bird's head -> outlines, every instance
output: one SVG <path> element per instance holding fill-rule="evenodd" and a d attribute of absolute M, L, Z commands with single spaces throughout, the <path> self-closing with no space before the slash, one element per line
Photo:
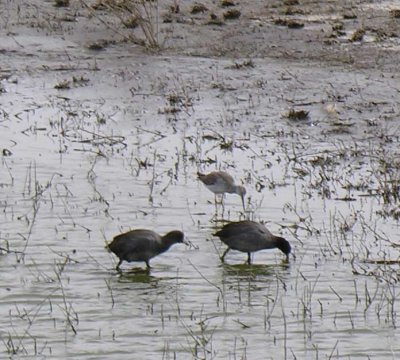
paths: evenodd
<path fill-rule="evenodd" d="M 286 256 L 288 262 L 289 260 L 289 255 L 291 252 L 291 246 L 289 242 L 287 240 L 282 237 L 277 237 L 277 248 L 283 252 Z"/>
<path fill-rule="evenodd" d="M 167 233 L 163 238 L 167 240 L 169 242 L 173 244 L 174 243 L 185 243 L 184 238 L 184 233 L 180 231 L 176 230 L 175 230 Z"/>

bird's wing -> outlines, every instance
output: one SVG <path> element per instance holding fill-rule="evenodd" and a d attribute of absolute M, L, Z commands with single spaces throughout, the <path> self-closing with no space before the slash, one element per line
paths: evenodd
<path fill-rule="evenodd" d="M 261 224 L 255 222 L 249 221 L 242 221 L 238 222 L 233 222 L 226 225 L 217 234 L 224 236 L 232 236 L 240 234 L 240 235 L 249 234 L 260 236 L 261 235 L 268 235 L 269 231 Z"/>
<path fill-rule="evenodd" d="M 264 225 L 260 223 L 256 223 L 254 230 L 261 234 L 262 234 L 268 238 L 272 236 L 272 234 Z"/>
<path fill-rule="evenodd" d="M 204 175 L 201 177 L 201 181 L 206 185 L 213 185 L 218 181 L 218 177 L 215 172 L 213 172 L 206 175 Z"/>
<path fill-rule="evenodd" d="M 160 236 L 152 231 L 143 229 L 135 229 L 137 230 L 132 230 L 114 237 L 113 242 L 108 246 L 112 251 L 122 249 L 124 253 L 129 252 L 136 252 L 143 251 L 150 248 L 158 246 L 161 242 Z"/>
<path fill-rule="evenodd" d="M 245 252 L 251 251 L 249 252 L 255 251 L 266 248 L 266 245 L 270 239 L 272 235 L 266 227 L 261 224 L 249 221 L 243 221 L 239 222 L 231 223 L 227 225 L 221 230 L 214 235 L 218 236 L 224 242 L 233 249 L 239 250 Z"/>
<path fill-rule="evenodd" d="M 234 180 L 232 176 L 229 174 L 223 171 L 220 171 L 219 174 L 221 179 L 223 179 L 223 181 L 229 184 L 234 184 Z"/>

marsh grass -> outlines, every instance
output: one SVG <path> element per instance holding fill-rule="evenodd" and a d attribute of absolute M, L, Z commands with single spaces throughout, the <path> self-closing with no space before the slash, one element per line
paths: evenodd
<path fill-rule="evenodd" d="M 128 37 L 133 41 L 144 46 L 150 50 L 154 51 L 158 51 L 162 49 L 166 39 L 161 40 L 161 33 L 159 27 L 160 20 L 159 13 L 159 1 L 135 0 L 112 0 L 104 1 L 100 0 L 97 4 L 91 6 L 83 0 L 79 0 L 89 9 L 94 9 L 105 8 L 112 14 L 119 18 L 120 23 L 131 29 L 140 28 L 145 39 L 139 39 L 132 34 Z M 101 18 L 101 15 L 97 15 L 93 13 L 97 18 Z M 115 29 L 116 33 L 120 33 L 120 30 Z M 107 25 L 107 22 L 103 22 Z"/>
<path fill-rule="evenodd" d="M 23 262 L 25 258 L 25 254 L 35 225 L 37 216 L 41 205 L 41 202 L 46 192 L 51 189 L 53 180 L 61 174 L 55 173 L 48 182 L 43 185 L 40 183 L 38 179 L 36 162 L 34 161 L 29 164 L 26 175 L 23 193 L 25 197 L 32 201 L 32 208 L 30 212 L 20 217 L 25 219 L 28 225 L 28 229 L 25 235 L 21 234 L 24 240 L 24 245 L 22 250 L 17 254 L 21 254 L 17 258 L 17 262 Z"/>
<path fill-rule="evenodd" d="M 183 357 L 205 359 L 217 358 L 248 359 L 267 354 L 274 358 L 333 358 L 357 352 L 366 357 L 379 346 L 362 342 L 373 327 L 375 337 L 388 339 L 382 347 L 394 344 L 386 334 L 396 335 L 398 307 L 398 246 L 396 218 L 388 210 L 398 207 L 396 138 L 381 135 L 365 140 L 361 132 L 351 136 L 322 132 L 331 126 L 310 112 L 314 124 L 282 120 L 279 110 L 293 106 L 285 97 L 283 82 L 298 86 L 302 96 L 312 95 L 305 87 L 321 84 L 315 78 L 308 82 L 296 75 L 284 80 L 253 83 L 262 62 L 257 59 L 257 66 L 239 62 L 238 70 L 229 70 L 228 76 L 212 74 L 199 86 L 194 74 L 161 80 L 143 65 L 134 78 L 139 82 L 146 76 L 157 85 L 149 91 L 169 108 L 174 108 L 173 114 L 161 115 L 152 101 L 143 104 L 147 96 L 128 96 L 117 101 L 127 114 L 136 107 L 145 109 L 137 119 L 125 118 L 110 105 L 114 99 L 88 103 L 67 100 L 51 103 L 58 113 L 44 116 L 37 107 L 27 119 L 17 111 L 9 112 L 24 124 L 22 136 L 40 141 L 45 136 L 55 140 L 46 150 L 59 152 L 59 166 L 63 171 L 62 183 L 58 174 L 45 175 L 38 160 L 30 162 L 23 159 L 23 177 L 17 170 L 20 147 L 10 148 L 14 155 L 2 156 L 5 179 L 4 193 L 16 192 L 15 198 L 2 200 L 7 227 L 2 233 L 4 279 L 12 273 L 4 298 L 3 324 L 6 330 L 2 340 L 5 355 L 53 357 L 59 351 L 82 352 L 78 355 L 132 347 L 132 341 L 140 333 L 135 354 L 142 357 L 148 350 L 167 359 Z M 247 201 L 252 214 L 242 214 L 231 203 L 225 208 L 229 221 L 249 215 L 255 220 L 273 221 L 288 233 L 297 257 L 288 266 L 228 267 L 215 260 L 220 247 L 215 243 L 207 245 L 213 204 L 204 199 L 195 182 L 195 172 L 201 166 L 229 169 L 245 182 L 251 196 Z M 104 234 L 114 227 L 143 225 L 153 227 L 166 222 L 184 226 L 200 251 L 181 254 L 182 262 L 171 260 L 170 267 L 156 267 L 152 276 L 135 271 L 121 278 L 110 271 L 111 261 L 103 249 Z M 19 265 L 13 263 L 15 228 L 11 212 L 19 213 L 21 197 L 28 206 L 21 219 L 25 244 Z M 43 231 L 49 234 L 46 243 L 36 249 L 33 239 Z M 334 121 L 346 119 L 353 104 L 349 95 L 346 106 Z M 48 343 L 36 333 L 36 324 L 48 327 Z M 34 299 L 31 292 L 41 286 L 47 290 Z M 6 117 L 3 130 L 19 125 Z M 75 256 L 65 249 L 78 246 Z M 32 302 L 26 304 L 21 300 L 20 293 Z M 209 78 L 216 79 L 217 86 L 207 83 Z M 171 199 L 175 202 L 169 209 L 165 203 Z M 86 340 L 97 347 L 88 350 Z M 242 92 L 247 85 L 252 96 Z M 67 98 L 70 89 L 62 89 Z M 68 222 L 65 232 L 59 229 Z M 364 114 L 361 108 L 356 120 Z M 103 336 L 109 330 L 110 340 Z M 30 100 L 32 87 L 26 96 Z M 255 84 L 259 93 L 253 94 Z"/>
<path fill-rule="evenodd" d="M 2 340 L 6 353 L 12 356 L 16 355 L 29 356 L 41 356 L 52 353 L 51 345 L 47 342 L 46 338 L 37 332 L 37 323 L 41 323 L 44 319 L 48 319 L 56 329 L 58 323 L 63 323 L 72 330 L 75 335 L 77 334 L 78 315 L 72 303 L 69 299 L 63 284 L 62 275 L 66 265 L 70 262 L 67 256 L 64 261 L 55 264 L 53 274 L 46 274 L 40 271 L 36 276 L 37 281 L 55 284 L 52 289 L 48 294 L 44 294 L 42 300 L 38 299 L 34 301 L 35 305 L 31 305 L 32 301 L 29 302 L 30 305 L 20 304 L 15 304 L 15 308 L 9 312 L 9 329 L 6 336 L 2 336 Z M 60 316 L 55 310 L 54 306 L 55 304 L 64 316 Z"/>

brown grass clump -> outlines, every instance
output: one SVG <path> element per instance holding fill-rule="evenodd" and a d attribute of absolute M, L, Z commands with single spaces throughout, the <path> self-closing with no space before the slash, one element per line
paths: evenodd
<path fill-rule="evenodd" d="M 159 16 L 158 2 L 143 0 L 97 0 L 97 2 L 90 6 L 91 9 L 96 10 L 106 10 L 116 15 L 121 21 L 121 22 L 125 27 L 133 29 L 139 26 L 144 36 L 144 40 L 138 38 L 133 35 L 129 37 L 131 40 L 152 50 L 158 50 L 162 47 L 162 43 L 159 38 L 158 18 Z"/>
<path fill-rule="evenodd" d="M 286 115 L 287 118 L 294 121 L 304 120 L 308 118 L 309 114 L 309 112 L 301 109 L 302 110 L 295 110 L 292 107 Z"/>
<path fill-rule="evenodd" d="M 394 18 L 400 18 L 400 9 L 394 9 L 390 10 L 390 15 Z"/>
<path fill-rule="evenodd" d="M 55 6 L 58 7 L 68 7 L 70 5 L 70 1 L 68 0 L 55 0 Z"/>
<path fill-rule="evenodd" d="M 231 7 L 236 5 L 233 1 L 229 0 L 222 0 L 221 3 L 221 7 Z"/>
<path fill-rule="evenodd" d="M 357 29 L 352 35 L 349 40 L 352 42 L 362 41 L 363 38 L 366 32 L 365 29 L 361 28 L 359 29 Z"/>
<path fill-rule="evenodd" d="M 241 16 L 241 12 L 239 10 L 235 9 L 231 9 L 227 11 L 223 14 L 224 19 L 226 20 L 230 20 L 239 18 Z"/>
<path fill-rule="evenodd" d="M 290 19 L 278 18 L 274 20 L 274 24 L 276 25 L 283 26 L 287 26 L 288 28 L 292 28 L 294 29 L 299 28 L 303 28 L 304 27 L 304 23 L 293 19 Z"/>
<path fill-rule="evenodd" d="M 208 9 L 204 4 L 196 3 L 192 6 L 190 13 L 193 14 L 204 13 L 208 11 Z"/>

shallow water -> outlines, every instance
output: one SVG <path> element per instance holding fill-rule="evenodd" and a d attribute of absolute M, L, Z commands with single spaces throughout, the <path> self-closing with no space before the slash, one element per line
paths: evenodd
<path fill-rule="evenodd" d="M 398 260 L 398 220 L 388 215 L 397 205 L 384 204 L 378 190 L 393 179 L 381 176 L 378 159 L 397 159 L 398 79 L 371 73 L 284 65 L 267 60 L 255 60 L 255 68 L 232 69 L 232 61 L 192 58 L 145 57 L 120 53 L 122 48 L 110 49 L 95 58 L 100 71 L 93 71 L 92 62 L 70 48 L 70 64 L 82 70 L 48 72 L 42 65 L 56 65 L 50 59 L 34 58 L 24 70 L 13 55 L 2 54 L 3 61 L 15 74 L 3 83 L 0 143 L 3 150 L 0 179 L 1 191 L 0 265 L 1 273 L 1 334 L 3 355 L 14 358 L 101 359 L 163 358 L 250 359 L 314 358 L 393 359 L 400 357 L 397 326 L 398 298 L 398 264 L 373 264 L 372 260 Z M 247 255 L 231 251 L 222 265 L 218 257 L 226 249 L 213 235 L 223 214 L 225 221 L 248 217 L 265 222 L 272 232 L 288 238 L 296 256 L 288 265 L 282 264 L 283 255 L 272 250 L 254 254 L 254 266 L 243 265 Z M 143 273 L 143 264 L 123 264 L 124 274 L 115 272 L 116 258 L 103 248 L 115 234 L 135 228 L 150 228 L 163 233 L 175 228 L 184 231 L 192 246 L 177 245 L 153 260 L 150 274 Z M 215 214 L 214 196 L 196 180 L 196 170 L 226 169 L 248 188 L 248 210 L 244 215 L 239 197 L 228 195 L 224 213 Z M 292 106 L 310 111 L 308 120 L 291 121 L 284 116 Z M 54 85 L 73 76 L 90 79 L 67 90 L 54 90 Z M 327 104 L 336 104 L 338 111 L 327 110 Z M 26 49 L 36 46 L 27 40 Z"/>

